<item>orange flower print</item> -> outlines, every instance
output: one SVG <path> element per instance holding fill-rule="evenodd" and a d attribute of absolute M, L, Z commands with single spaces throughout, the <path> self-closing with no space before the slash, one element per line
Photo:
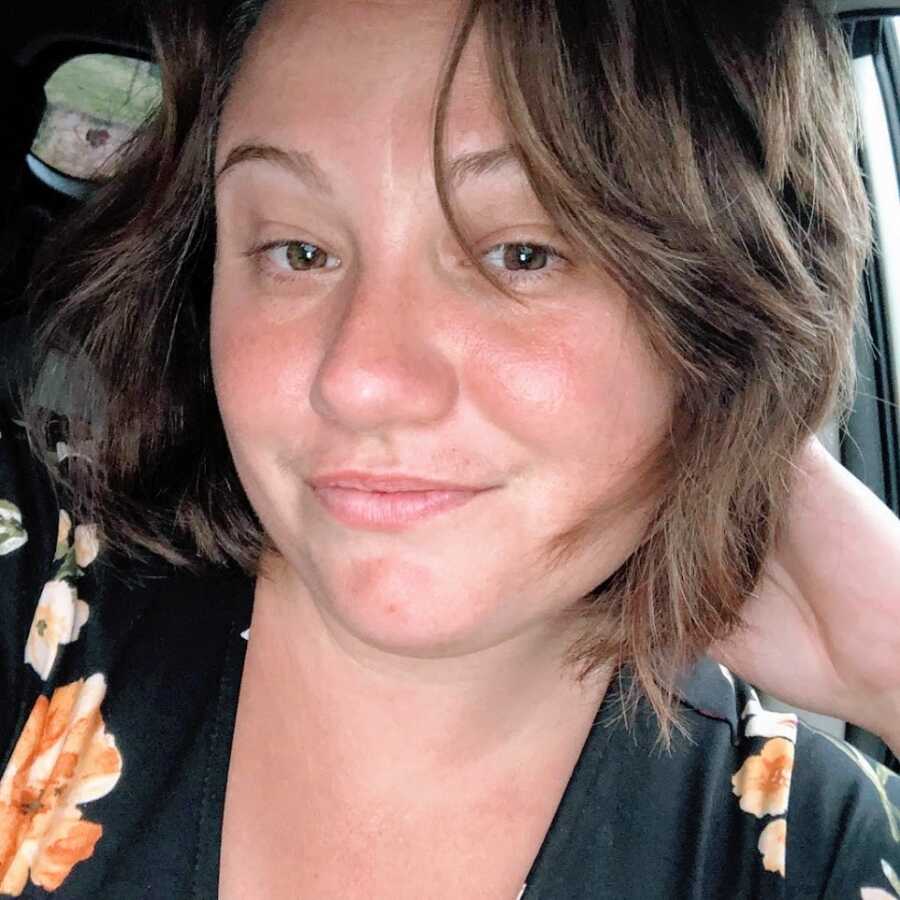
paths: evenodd
<path fill-rule="evenodd" d="M 57 688 L 50 699 L 42 695 L 37 699 L 0 782 L 0 894 L 19 897 L 31 877 L 31 882 L 48 891 L 57 890 L 76 864 L 90 857 L 103 832 L 101 825 L 83 819 L 79 805 L 109 794 L 121 775 L 122 761 L 113 736 L 106 731 L 100 707 L 106 691 L 105 677 L 99 673 Z"/>
<path fill-rule="evenodd" d="M 779 818 L 768 823 L 761 833 L 758 842 L 758 849 L 763 856 L 763 866 L 766 871 L 776 872 L 785 877 L 786 836 L 787 830 L 786 818 Z"/>
<path fill-rule="evenodd" d="M 787 808 L 794 757 L 794 746 L 792 742 L 780 737 L 775 737 L 766 742 L 760 755 L 753 755 L 747 758 L 739 771 L 732 776 L 733 793 L 740 798 L 740 809 L 758 817 L 784 814 Z"/>
<path fill-rule="evenodd" d="M 96 559 L 99 551 L 99 541 L 97 533 L 97 526 L 94 524 L 82 525 L 75 526 L 74 533 L 74 552 L 76 564 L 79 568 L 84 569 Z"/>
<path fill-rule="evenodd" d="M 57 548 L 55 558 L 57 559 L 65 555 L 69 546 L 69 540 L 72 524 L 71 518 L 66 510 L 60 508 L 58 522 Z"/>

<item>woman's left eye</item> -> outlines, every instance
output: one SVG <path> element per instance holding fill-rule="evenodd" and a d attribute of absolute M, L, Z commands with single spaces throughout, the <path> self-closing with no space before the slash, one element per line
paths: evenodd
<path fill-rule="evenodd" d="M 519 280 L 539 277 L 564 260 L 560 253 L 547 244 L 524 242 L 505 242 L 490 248 L 484 255 L 485 261 L 492 267 L 499 270 L 500 276 L 511 280 Z"/>

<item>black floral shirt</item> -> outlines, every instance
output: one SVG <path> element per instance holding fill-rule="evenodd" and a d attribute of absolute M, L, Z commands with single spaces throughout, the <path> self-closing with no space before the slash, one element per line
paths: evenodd
<path fill-rule="evenodd" d="M 233 571 L 198 578 L 164 565 L 117 567 L 106 559 L 91 523 L 76 523 L 57 503 L 42 470 L 32 460 L 21 432 L 9 418 L 0 418 L 0 679 L 0 896 L 67 900 L 216 898 L 225 785 L 253 599 L 253 581 Z M 900 898 L 900 779 L 852 747 L 798 723 L 793 715 L 763 710 L 752 688 L 706 658 L 685 675 L 677 692 L 688 737 L 677 736 L 670 753 L 655 748 L 656 726 L 650 711 L 642 709 L 627 729 L 618 714 L 620 692 L 630 676 L 623 670 L 610 687 L 521 893 L 523 900 L 734 898 L 829 898 L 883 900 Z"/>

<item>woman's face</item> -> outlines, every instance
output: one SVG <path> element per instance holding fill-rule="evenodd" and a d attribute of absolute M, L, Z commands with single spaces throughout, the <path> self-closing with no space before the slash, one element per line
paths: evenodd
<path fill-rule="evenodd" d="M 212 321 L 212 358 L 219 407 L 241 481 L 299 596 L 308 596 L 330 622 L 373 647 L 414 656 L 451 655 L 491 646 L 545 625 L 613 572 L 636 547 L 646 523 L 645 509 L 598 518 L 564 562 L 552 567 L 544 556 L 551 541 L 635 483 L 635 466 L 667 431 L 672 387 L 647 350 L 621 289 L 578 259 L 539 205 L 519 167 L 502 152 L 508 141 L 494 104 L 478 31 L 473 34 L 453 85 L 446 142 L 459 214 L 469 224 L 473 249 L 518 293 L 518 303 L 487 284 L 456 243 L 437 200 L 431 154 L 433 98 L 457 9 L 451 3 L 273 0 L 252 38 L 225 110 L 217 156 L 217 242 Z M 384 495 L 314 488 L 309 481 L 347 470 L 408 476 L 486 489 L 459 505 L 419 519 L 377 525 L 340 518 L 325 501 L 382 508 Z"/>

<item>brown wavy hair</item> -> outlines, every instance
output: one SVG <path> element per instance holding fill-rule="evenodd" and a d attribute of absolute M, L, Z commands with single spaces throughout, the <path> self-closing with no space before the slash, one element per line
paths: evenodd
<path fill-rule="evenodd" d="M 838 28 L 803 0 L 762 0 L 753 4 L 698 0 L 471 0 L 464 3 L 436 100 L 435 179 L 448 222 L 463 239 L 444 169 L 443 136 L 448 96 L 458 60 L 476 22 L 485 28 L 488 59 L 512 144 L 540 201 L 567 238 L 625 288 L 646 340 L 677 387 L 669 434 L 645 462 L 655 498 L 652 517 L 639 547 L 615 573 L 575 606 L 584 626 L 570 656 L 582 676 L 608 662 L 629 663 L 668 737 L 677 674 L 713 642 L 733 632 L 783 524 L 795 453 L 832 416 L 847 418 L 855 386 L 853 331 L 860 326 L 858 286 L 870 239 L 868 208 L 856 158 L 856 121 L 846 49 Z M 78 515 L 98 522 L 107 541 L 131 556 L 150 553 L 193 568 L 232 564 L 255 574 L 266 541 L 233 467 L 214 396 L 209 355 L 209 310 L 214 249 L 213 162 L 218 120 L 246 38 L 259 17 L 264 0 L 157 3 L 150 31 L 162 75 L 163 103 L 117 159 L 117 170 L 46 244 L 34 275 L 32 304 L 41 370 L 25 399 L 32 433 L 44 434 L 53 418 L 35 391 L 51 360 L 80 381 L 67 410 L 70 442 L 87 439 L 86 455 L 72 457 L 63 485 Z M 590 533 L 591 513 L 547 549 L 548 565 L 562 565 Z"/>

